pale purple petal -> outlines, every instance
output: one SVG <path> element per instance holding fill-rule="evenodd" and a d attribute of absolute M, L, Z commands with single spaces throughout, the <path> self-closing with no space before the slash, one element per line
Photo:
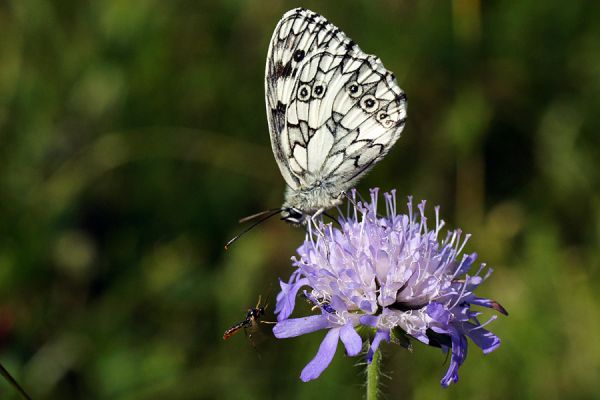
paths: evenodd
<path fill-rule="evenodd" d="M 441 383 L 443 387 L 448 387 L 452 383 L 457 382 L 459 378 L 458 373 L 459 367 L 464 361 L 466 357 L 467 353 L 467 342 L 466 337 L 455 331 L 451 333 L 452 347 L 452 351 L 450 363 L 449 367 L 446 373 L 442 379 Z"/>
<path fill-rule="evenodd" d="M 273 327 L 273 332 L 276 338 L 287 338 L 294 337 L 331 327 L 332 325 L 324 315 L 313 315 L 308 317 L 289 319 L 279 322 Z"/>
<path fill-rule="evenodd" d="M 493 309 L 505 315 L 508 315 L 508 313 L 501 304 L 493 300 L 484 298 L 481 298 L 473 296 L 473 297 L 469 299 L 469 303 L 482 306 Z"/>
<path fill-rule="evenodd" d="M 331 328 L 321 343 L 318 351 L 316 355 L 305 367 L 302 371 L 300 377 L 303 382 L 307 382 L 314 379 L 318 378 L 323 371 L 329 366 L 335 354 L 338 342 L 340 328 Z"/>
<path fill-rule="evenodd" d="M 384 340 L 387 342 L 391 341 L 390 340 L 390 332 L 388 331 L 383 331 L 379 330 L 375 335 L 375 336 L 371 344 L 367 354 L 367 363 L 371 363 L 375 352 L 376 352 L 379 346 L 381 341 Z"/>
<path fill-rule="evenodd" d="M 459 275 L 463 275 L 468 272 L 471 267 L 473 263 L 476 259 L 478 255 L 476 254 L 478 253 L 472 253 L 464 258 L 461 263 L 456 274 Z"/>
<path fill-rule="evenodd" d="M 345 347 L 347 356 L 355 356 L 359 354 L 362 349 L 362 340 L 360 336 L 356 331 L 354 327 L 349 323 L 347 323 L 341 328 L 340 333 L 340 338 Z"/>
<path fill-rule="evenodd" d="M 280 284 L 281 290 L 278 294 L 276 300 L 276 307 L 275 312 L 278 321 L 282 321 L 291 315 L 295 307 L 295 302 L 298 290 L 303 286 L 308 284 L 308 279 L 304 278 L 298 280 L 294 283 L 286 283 L 280 280 Z"/>
<path fill-rule="evenodd" d="M 488 354 L 496 349 L 500 345 L 501 341 L 496 335 L 489 331 L 483 328 L 470 323 L 463 323 L 463 329 L 467 335 L 477 346 L 481 348 L 484 354 Z"/>
<path fill-rule="evenodd" d="M 427 307 L 426 313 L 435 321 L 446 327 L 450 321 L 452 315 L 442 304 L 435 302 L 431 302 Z"/>
<path fill-rule="evenodd" d="M 360 323 L 367 326 L 376 327 L 378 322 L 380 318 L 380 316 L 370 315 L 361 315 L 359 319 Z"/>

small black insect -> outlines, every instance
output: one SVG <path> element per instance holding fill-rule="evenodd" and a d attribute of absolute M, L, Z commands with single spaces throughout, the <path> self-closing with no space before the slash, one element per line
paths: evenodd
<path fill-rule="evenodd" d="M 261 304 L 261 298 L 260 295 L 256 307 L 248 309 L 245 319 L 235 324 L 226 330 L 223 335 L 223 339 L 227 340 L 242 329 L 246 330 L 249 329 L 255 329 L 259 323 L 273 324 L 276 322 L 265 321 L 261 321 L 260 318 L 265 315 L 266 303 L 263 307 Z"/>

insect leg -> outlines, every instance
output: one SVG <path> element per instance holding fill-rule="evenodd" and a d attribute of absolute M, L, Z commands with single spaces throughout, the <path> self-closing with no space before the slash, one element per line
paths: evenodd
<path fill-rule="evenodd" d="M 310 218 L 310 223 L 311 221 L 314 226 L 315 230 L 322 236 L 324 236 L 324 234 L 319 228 L 317 222 L 317 218 L 322 215 L 325 211 L 325 208 L 321 208 L 315 212 Z"/>

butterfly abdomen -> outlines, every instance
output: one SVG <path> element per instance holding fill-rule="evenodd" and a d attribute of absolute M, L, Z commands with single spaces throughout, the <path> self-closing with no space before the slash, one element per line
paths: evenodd
<path fill-rule="evenodd" d="M 343 189 L 336 188 L 334 185 L 317 185 L 305 189 L 295 190 L 288 187 L 286 191 L 285 198 L 284 207 L 291 207 L 299 209 L 308 214 L 311 214 L 321 209 L 328 209 L 336 206 L 342 204 L 342 198 L 341 193 Z"/>

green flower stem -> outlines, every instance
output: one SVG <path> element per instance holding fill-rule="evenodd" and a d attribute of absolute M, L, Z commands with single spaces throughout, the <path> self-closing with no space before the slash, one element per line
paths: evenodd
<path fill-rule="evenodd" d="M 381 355 L 380 348 L 376 350 L 373 356 L 372 362 L 368 365 L 367 370 L 367 400 L 376 400 L 378 397 L 378 391 L 380 376 L 380 367 Z"/>

